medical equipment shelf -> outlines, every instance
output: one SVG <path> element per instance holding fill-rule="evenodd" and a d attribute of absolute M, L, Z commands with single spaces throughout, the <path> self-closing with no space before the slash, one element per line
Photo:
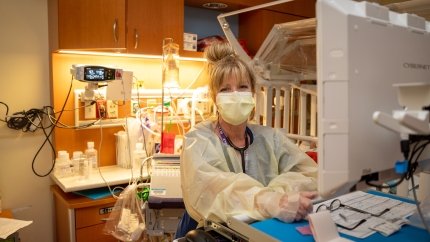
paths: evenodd
<path fill-rule="evenodd" d="M 122 168 L 118 166 L 114 165 L 115 166 L 104 166 L 100 167 L 100 172 L 95 168 L 88 179 L 83 179 L 78 176 L 70 177 L 59 178 L 52 172 L 51 177 L 58 186 L 65 192 L 71 192 L 101 187 L 105 187 L 107 182 L 110 186 L 128 183 L 132 177 L 132 172 L 135 178 L 141 173 L 138 169 L 131 171 L 130 169 Z M 148 177 L 148 175 L 143 173 L 144 177 Z M 102 176 L 99 174 L 102 173 Z"/>

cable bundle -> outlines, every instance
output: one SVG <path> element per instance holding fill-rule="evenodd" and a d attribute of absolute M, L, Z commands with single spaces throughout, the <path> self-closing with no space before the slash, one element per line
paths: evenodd
<path fill-rule="evenodd" d="M 13 116 L 6 118 L 7 127 L 17 130 L 21 130 L 24 132 L 29 132 L 29 131 L 33 132 L 37 130 L 38 128 L 42 128 L 41 124 L 44 113 L 45 114 L 44 110 L 40 109 L 36 109 L 34 108 L 27 111 L 25 111 L 14 113 L 14 116 Z"/>

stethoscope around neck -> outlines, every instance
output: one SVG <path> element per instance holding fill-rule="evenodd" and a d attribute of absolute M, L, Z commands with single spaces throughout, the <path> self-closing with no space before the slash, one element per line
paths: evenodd
<path fill-rule="evenodd" d="M 218 123 L 217 124 L 220 135 L 223 142 L 226 143 L 240 153 L 241 157 L 242 169 L 243 173 L 245 173 L 245 152 L 249 147 L 249 145 L 253 143 L 253 139 L 254 139 L 252 131 L 246 125 L 245 134 L 245 146 L 243 147 L 238 147 L 235 145 L 233 143 L 225 133 L 218 121 Z M 248 138 L 249 136 L 249 140 Z"/>

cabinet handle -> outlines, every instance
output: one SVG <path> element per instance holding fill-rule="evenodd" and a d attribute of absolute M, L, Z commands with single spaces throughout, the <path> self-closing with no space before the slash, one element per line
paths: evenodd
<path fill-rule="evenodd" d="M 135 42 L 134 49 L 137 49 L 138 47 L 139 39 L 139 35 L 137 29 L 134 29 Z"/>
<path fill-rule="evenodd" d="M 100 220 L 103 222 L 106 222 L 110 219 L 108 218 L 101 218 Z"/>
<path fill-rule="evenodd" d="M 117 27 L 118 23 L 118 19 L 116 18 L 113 24 L 113 34 L 115 43 L 118 43 L 118 29 Z"/>

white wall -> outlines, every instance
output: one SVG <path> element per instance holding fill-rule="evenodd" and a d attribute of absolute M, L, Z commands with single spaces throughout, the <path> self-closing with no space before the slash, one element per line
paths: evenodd
<path fill-rule="evenodd" d="M 41 108 L 46 105 L 50 105 L 48 30 L 48 13 L 46 0 L 0 0 L 0 7 L 0 100 L 9 106 L 9 114 L 16 112 L 33 108 Z M 46 242 L 54 241 L 53 222 L 53 204 L 50 189 L 51 181 L 49 177 L 40 178 L 33 173 L 32 168 L 33 158 L 44 140 L 44 134 L 40 131 L 33 133 L 25 133 L 7 128 L 4 122 L 0 122 L 0 191 L 2 195 L 3 208 L 13 208 L 15 218 L 25 220 L 33 220 L 32 224 L 20 231 L 21 242 L 41 241 Z M 50 166 L 52 158 L 50 147 L 46 145 L 35 161 L 35 168 L 40 173 L 45 173 Z M 4 106 L 0 104 L 0 118 L 3 119 L 6 111 Z"/>

